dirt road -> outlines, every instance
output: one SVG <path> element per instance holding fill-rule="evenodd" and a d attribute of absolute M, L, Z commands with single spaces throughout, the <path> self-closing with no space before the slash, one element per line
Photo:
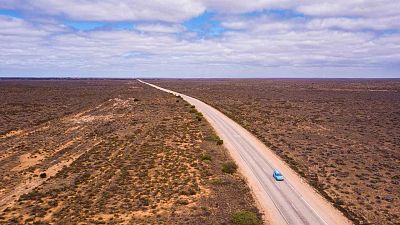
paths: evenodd
<path fill-rule="evenodd" d="M 261 208 L 266 213 L 266 219 L 271 221 L 276 224 L 352 224 L 344 216 L 321 196 L 287 165 L 259 140 L 246 130 L 235 122 L 214 108 L 194 98 L 141 81 L 142 82 L 160 90 L 181 96 L 185 100 L 196 107 L 204 116 L 214 128 L 220 137 L 224 140 L 224 144 L 238 164 L 241 171 L 246 178 L 258 201 Z M 275 181 L 272 175 L 274 169 L 279 169 L 285 177 L 285 180 L 280 182 Z"/>

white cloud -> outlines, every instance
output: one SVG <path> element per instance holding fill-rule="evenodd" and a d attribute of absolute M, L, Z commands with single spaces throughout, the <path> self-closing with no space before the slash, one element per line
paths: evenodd
<path fill-rule="evenodd" d="M 260 74 L 264 71 L 279 71 L 275 68 L 286 68 L 281 71 L 319 71 L 323 71 L 327 68 L 371 68 L 375 71 L 386 68 L 398 66 L 400 62 L 400 32 L 385 32 L 400 28 L 400 13 L 395 12 L 396 2 L 378 1 L 383 5 L 378 5 L 371 1 L 322 1 L 311 0 L 299 1 L 193 1 L 186 0 L 178 1 L 122 1 L 107 0 L 95 3 L 87 0 L 55 1 L 57 0 L 15 1 L 3 0 L 0 4 L 0 8 L 21 8 L 14 2 L 24 3 L 24 9 L 29 15 L 27 20 L 0 15 L 0 70 L 5 71 L 31 70 L 36 71 L 74 71 L 78 73 L 108 71 L 139 72 L 156 75 L 170 73 L 213 73 L 252 72 Z M 196 16 L 206 10 L 214 10 L 217 14 L 216 18 L 228 31 L 219 37 L 200 39 L 181 24 L 183 21 Z M 79 20 L 119 21 L 128 20 L 139 20 L 133 30 L 100 29 L 91 31 L 77 31 L 63 26 L 54 15 Z M 280 8 L 296 10 L 312 17 L 287 17 L 272 15 L 244 16 L 237 13 L 273 8 Z M 32 13 L 36 10 L 40 10 L 46 17 L 36 17 Z M 345 69 L 349 74 L 351 69 Z"/>
<path fill-rule="evenodd" d="M 155 24 L 140 24 L 135 27 L 136 30 L 144 32 L 148 32 L 165 33 L 175 33 L 182 32 L 184 31 L 184 27 L 180 25 L 176 24 L 171 25 Z"/>
<path fill-rule="evenodd" d="M 345 18 L 341 17 L 337 18 L 330 18 L 314 19 L 310 21 L 307 25 L 308 28 L 313 29 L 326 29 L 337 28 L 349 30 L 353 30 L 370 29 L 378 30 L 399 29 L 400 27 L 400 16 L 390 16 L 392 17 L 376 18 Z"/>
<path fill-rule="evenodd" d="M 399 15 L 400 1 L 386 0 L 351 0 L 353 1 L 345 0 L 333 0 L 323 1 L 314 0 L 310 1 L 300 2 L 296 7 L 297 10 L 307 15 L 316 16 L 350 16 L 373 17 L 384 17 L 388 16 Z"/>
<path fill-rule="evenodd" d="M 277 26 L 281 32 L 272 32 L 264 28 L 265 24 L 253 24 L 253 28 L 244 32 L 227 32 L 222 39 L 194 40 L 178 40 L 175 36 L 168 33 L 159 33 L 152 35 L 135 31 L 104 31 L 53 33 L 47 33 L 36 27 L 18 20 L 5 32 L 0 33 L 0 46 L 2 50 L 0 57 L 3 67 L 14 68 L 71 68 L 84 70 L 119 69 L 133 69 L 154 65 L 154 71 L 162 71 L 163 67 L 183 65 L 197 65 L 206 67 L 210 65 L 240 66 L 253 67 L 275 67 L 290 66 L 294 67 L 335 66 L 358 66 L 385 65 L 389 62 L 395 63 L 400 61 L 400 57 L 398 53 L 400 49 L 399 35 L 395 34 L 377 37 L 373 33 L 320 30 L 292 30 L 289 25 L 283 30 Z M 6 27 L 10 21 L 2 19 L 0 23 L 0 27 Z M 16 34 L 10 45 L 10 40 L 4 41 L 12 33 Z M 35 37 L 27 42 L 26 37 Z"/>
<path fill-rule="evenodd" d="M 274 33 L 278 32 L 279 33 L 286 32 L 289 30 L 293 30 L 304 29 L 305 27 L 304 19 L 297 19 L 299 18 L 291 19 L 277 19 L 270 16 L 247 17 L 243 16 L 238 16 L 236 17 L 228 17 L 224 18 L 224 22 L 222 22 L 222 26 L 229 29 L 238 30 L 243 30 L 250 31 L 253 33 Z"/>
<path fill-rule="evenodd" d="M 124 21 L 147 20 L 158 20 L 170 22 L 175 22 L 182 21 L 201 14 L 205 9 L 203 5 L 198 1 L 186 0 L 148 0 L 144 1 L 140 0 L 125 0 L 127 1 L 111 0 L 94 1 L 88 0 L 13 0 L 15 1 L 5 0 L 0 4 L 0 8 L 22 9 L 30 13 L 57 16 L 64 16 L 73 20 L 109 21 Z"/>
<path fill-rule="evenodd" d="M 229 29 L 234 29 L 238 30 L 243 29 L 247 29 L 248 27 L 248 22 L 241 20 L 235 19 L 237 20 L 226 21 L 222 22 L 222 26 Z"/>
<path fill-rule="evenodd" d="M 297 4 L 296 1 L 286 0 L 250 0 L 242 1 L 220 0 L 203 0 L 204 4 L 210 9 L 220 12 L 224 14 L 231 14 L 244 13 L 253 11 L 257 11 L 265 9 L 280 8 L 289 8 Z"/>
<path fill-rule="evenodd" d="M 0 16 L 0 35 L 5 36 L 22 36 L 20 37 L 27 36 L 43 36 L 48 34 L 48 32 L 47 31 L 38 29 L 34 29 L 33 25 L 24 21 L 24 20 L 12 17 L 2 16 Z"/>
<path fill-rule="evenodd" d="M 345 0 L 305 0 L 301 1 L 285 0 L 253 0 L 241 1 L 219 0 L 149 0 L 145 1 L 133 0 L 105 0 L 101 1 L 81 0 L 2 0 L 0 3 L 0 8 L 17 9 L 22 9 L 31 13 L 38 13 L 50 15 L 63 16 L 76 20 L 116 21 L 133 20 L 155 20 L 171 22 L 179 22 L 196 16 L 207 10 L 215 11 L 221 14 L 233 14 L 274 9 L 285 9 L 294 10 L 309 16 L 330 17 L 341 17 L 346 16 L 357 17 L 380 17 L 399 16 L 400 1 L 386 0 L 355 0 L 351 1 Z"/>

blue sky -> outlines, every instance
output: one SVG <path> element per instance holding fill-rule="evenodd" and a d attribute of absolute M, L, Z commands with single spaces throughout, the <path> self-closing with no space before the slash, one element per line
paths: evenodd
<path fill-rule="evenodd" d="M 0 15 L 2 15 L 12 17 L 21 18 L 21 17 L 20 13 L 16 10 L 7 10 L 4 9 L 0 10 Z"/>
<path fill-rule="evenodd" d="M 52 76 L 97 77 L 290 77 L 400 77 L 400 2 L 386 0 L 380 1 L 310 0 L 300 1 L 278 0 L 249 1 L 205 0 L 166 0 L 162 2 L 150 0 L 145 2 L 133 0 L 120 1 L 106 0 L 100 2 L 71 0 L 1 0 L 0 8 L 0 76 Z"/>
<path fill-rule="evenodd" d="M 198 37 L 203 38 L 207 38 L 218 37 L 222 35 L 224 33 L 225 29 L 222 25 L 221 27 L 221 21 L 219 21 L 216 17 L 216 13 L 206 11 L 201 14 L 184 22 L 183 24 L 187 31 L 196 33 Z"/>

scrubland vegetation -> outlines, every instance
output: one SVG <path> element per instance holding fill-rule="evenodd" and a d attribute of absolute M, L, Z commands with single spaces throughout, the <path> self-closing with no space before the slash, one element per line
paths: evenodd
<path fill-rule="evenodd" d="M 215 107 L 239 123 L 254 134 L 268 146 L 311 184 L 318 191 L 356 224 L 399 224 L 400 220 L 400 89 L 400 80 L 302 79 L 204 79 L 200 80 L 150 80 L 154 84 L 195 97 Z"/>
<path fill-rule="evenodd" d="M 196 109 L 179 98 L 134 81 L 93 80 L 89 81 L 0 81 L 1 89 L 5 97 L 1 99 L 3 107 L 0 119 L 3 123 L 0 150 L 0 224 L 32 223 L 39 224 L 218 224 L 259 224 L 261 218 L 249 189 L 241 176 L 235 172 L 237 168 L 222 145 L 222 140 L 218 137 Z M 32 105 L 29 114 L 25 110 L 25 104 Z M 12 102 L 13 97 L 19 101 L 18 107 Z M 25 91 L 34 93 L 30 97 Z M 224 169 L 228 161 L 228 171 Z"/>

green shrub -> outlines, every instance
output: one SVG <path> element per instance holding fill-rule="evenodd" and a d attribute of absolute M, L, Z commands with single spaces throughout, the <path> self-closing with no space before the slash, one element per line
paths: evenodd
<path fill-rule="evenodd" d="M 257 213 L 246 211 L 238 211 L 234 213 L 231 218 L 234 225 L 257 225 L 261 224 L 261 222 L 258 218 L 256 214 Z"/>
<path fill-rule="evenodd" d="M 340 206 L 344 204 L 343 200 L 342 200 L 338 198 L 336 198 L 334 204 L 335 205 Z"/>
<path fill-rule="evenodd" d="M 213 179 L 209 181 L 211 183 L 209 184 L 216 185 L 222 185 L 226 183 L 225 181 L 220 178 L 217 178 Z"/>
<path fill-rule="evenodd" d="M 218 135 L 213 134 L 206 136 L 204 139 L 204 140 L 209 141 L 217 141 L 221 139 L 217 136 Z"/>
<path fill-rule="evenodd" d="M 198 121 L 201 121 L 203 117 L 203 114 L 200 112 L 196 112 L 196 117 Z"/>
<path fill-rule="evenodd" d="M 47 176 L 47 174 L 46 173 L 42 173 L 38 176 L 40 176 L 40 178 L 46 178 Z"/>
<path fill-rule="evenodd" d="M 192 188 L 186 188 L 188 189 L 181 190 L 180 193 L 182 195 L 187 195 L 185 196 L 194 195 L 196 194 L 196 191 Z"/>
<path fill-rule="evenodd" d="M 221 145 L 223 144 L 223 140 L 221 139 L 220 138 L 220 137 L 214 134 L 213 134 L 206 136 L 204 139 L 204 140 L 209 141 L 215 141 L 217 145 Z"/>
<path fill-rule="evenodd" d="M 211 161 L 211 156 L 207 154 L 203 154 L 201 157 L 201 160 L 204 161 Z"/>
<path fill-rule="evenodd" d="M 183 205 L 188 205 L 189 204 L 188 200 L 184 199 L 178 199 L 176 202 L 176 204 Z"/>
<path fill-rule="evenodd" d="M 238 167 L 234 162 L 226 162 L 228 163 L 224 163 L 222 166 L 222 171 L 226 173 L 231 174 L 235 173 L 237 171 Z"/>

